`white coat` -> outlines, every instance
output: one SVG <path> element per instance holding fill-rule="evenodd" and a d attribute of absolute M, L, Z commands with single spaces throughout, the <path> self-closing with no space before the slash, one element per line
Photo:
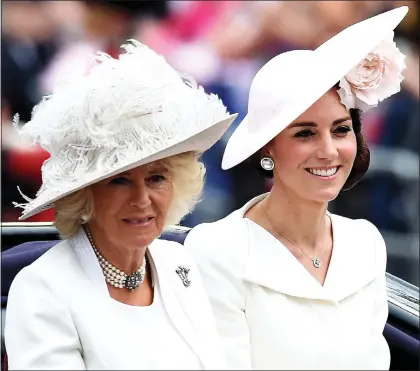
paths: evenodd
<path fill-rule="evenodd" d="M 62 241 L 30 265 L 18 273 L 10 288 L 5 324 L 5 342 L 10 369 L 33 370 L 78 370 L 91 369 L 95 370 L 148 369 L 156 357 L 178 357 L 170 347 L 154 348 L 148 345 L 153 333 L 144 333 L 142 328 L 138 328 L 118 309 L 125 304 L 118 303 L 110 297 L 101 268 L 84 232 L 80 231 L 74 238 Z M 150 259 L 155 272 L 163 304 L 172 323 L 190 349 L 192 356 L 203 369 L 223 369 L 225 364 L 211 308 L 196 266 L 181 244 L 175 242 L 156 240 L 149 246 Z M 175 271 L 181 264 L 189 269 L 190 286 L 186 287 Z M 159 339 L 153 339 L 153 344 L 159 343 Z M 178 360 L 176 364 L 182 364 L 182 360 Z M 130 306 L 133 311 L 139 308 Z"/>
<path fill-rule="evenodd" d="M 243 207 L 217 222 L 199 225 L 190 232 L 184 244 L 193 255 L 199 267 L 212 304 L 219 332 L 223 339 L 223 345 L 229 368 L 238 369 L 250 368 L 259 369 L 336 369 L 365 369 L 379 370 L 390 369 L 390 351 L 383 334 L 388 313 L 385 270 L 386 266 L 386 250 L 383 238 L 375 226 L 366 220 L 353 220 L 331 214 L 333 233 L 333 248 L 331 260 L 324 285 L 319 284 L 287 248 L 263 228 L 243 216 L 250 207 L 264 197 L 264 194 L 252 200 Z"/>

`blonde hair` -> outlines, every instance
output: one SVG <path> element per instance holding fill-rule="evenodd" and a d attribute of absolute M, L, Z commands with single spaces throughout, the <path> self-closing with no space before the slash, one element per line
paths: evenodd
<path fill-rule="evenodd" d="M 172 181 L 173 193 L 166 220 L 163 229 L 167 229 L 169 226 L 179 224 L 184 217 L 191 212 L 199 201 L 204 184 L 204 179 L 206 170 L 204 165 L 199 159 L 201 154 L 194 152 L 186 152 L 157 161 L 162 164 L 173 174 Z M 93 215 L 94 211 L 93 199 L 90 185 L 54 202 L 55 214 L 55 225 L 62 239 L 69 238 L 76 234 L 80 228 L 82 224 L 88 222 Z"/>

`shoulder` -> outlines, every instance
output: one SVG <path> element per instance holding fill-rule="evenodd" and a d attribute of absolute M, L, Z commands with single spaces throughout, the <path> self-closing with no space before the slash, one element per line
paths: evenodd
<path fill-rule="evenodd" d="M 229 252 L 238 252 L 244 247 L 241 243 L 247 235 L 247 225 L 245 219 L 243 219 L 237 211 L 235 211 L 224 218 L 212 223 L 205 223 L 195 226 L 187 235 L 184 245 L 190 250 L 205 250 L 218 251 L 223 250 L 229 245 Z"/>
<path fill-rule="evenodd" d="M 183 245 L 178 242 L 174 241 L 170 241 L 161 239 L 155 239 L 149 246 L 149 250 L 154 260 L 157 260 L 161 262 L 170 262 L 172 266 L 173 264 L 184 265 L 190 265 L 194 263 L 190 253 Z"/>
<path fill-rule="evenodd" d="M 45 313 L 50 313 L 56 309 L 58 304 L 62 305 L 66 302 L 65 293 L 67 287 L 62 285 L 63 281 L 68 281 L 66 271 L 72 260 L 71 255 L 71 247 L 66 240 L 58 243 L 32 263 L 20 270 L 16 275 L 12 282 L 8 293 L 7 304 L 8 318 L 11 312 L 15 313 L 15 319 L 19 320 L 19 315 L 27 315 L 40 312 Z"/>
<path fill-rule="evenodd" d="M 257 202 L 265 197 L 267 194 L 263 194 L 252 199 L 240 208 L 234 211 L 225 217 L 217 221 L 210 223 L 205 223 L 198 225 L 191 230 L 187 236 L 184 245 L 193 250 L 206 250 L 217 251 L 224 250 L 228 246 L 228 252 L 235 254 L 243 252 L 248 241 L 248 231 L 249 225 L 247 221 L 243 216 L 246 211 Z"/>
<path fill-rule="evenodd" d="M 150 244 L 149 248 L 156 249 L 169 249 L 176 254 L 176 253 L 180 253 L 182 254 L 184 249 L 182 244 L 179 243 L 179 242 L 157 238 Z"/>
<path fill-rule="evenodd" d="M 69 268 L 75 267 L 79 267 L 79 261 L 75 252 L 74 247 L 70 242 L 70 241 L 66 239 L 61 241 L 52 247 L 44 254 L 37 259 L 31 264 L 27 268 L 35 274 L 37 273 L 41 275 L 49 276 L 54 273 L 55 274 L 62 275 L 63 272 Z"/>
<path fill-rule="evenodd" d="M 79 264 L 72 247 L 67 240 L 63 240 L 52 247 L 33 262 L 20 270 L 16 275 L 11 284 L 9 292 L 9 297 L 13 295 L 16 291 L 41 290 L 45 290 L 47 291 L 59 285 L 64 276 L 67 276 L 66 272 L 73 269 L 80 269 Z"/>
<path fill-rule="evenodd" d="M 45 267 L 49 267 L 49 271 L 63 264 L 63 260 L 70 259 L 72 254 L 72 249 L 67 239 L 59 242 L 47 250 L 47 251 L 37 258 L 31 263 L 25 267 L 22 271 L 27 271 L 35 273 L 38 272 L 42 272 Z M 32 246 L 29 245 L 25 252 L 29 253 Z"/>
<path fill-rule="evenodd" d="M 194 227 L 187 235 L 184 245 L 189 246 L 193 243 L 197 242 L 201 245 L 220 243 L 224 244 L 235 241 L 240 237 L 240 233 L 246 230 L 246 225 L 238 210 L 236 210 L 224 218 L 214 222 L 200 224 Z"/>
<path fill-rule="evenodd" d="M 185 247 L 180 243 L 175 241 L 166 240 L 158 238 L 153 241 L 149 246 L 149 250 L 151 250 L 171 256 L 185 256 L 187 255 Z"/>
<path fill-rule="evenodd" d="M 345 235 L 350 238 L 363 239 L 367 245 L 372 245 L 372 247 L 376 247 L 383 248 L 382 244 L 383 246 L 384 241 L 382 236 L 380 232 L 376 226 L 371 222 L 365 219 L 353 219 L 341 216 L 334 214 L 330 214 L 334 225 L 337 227 L 338 233 L 341 235 Z"/>
<path fill-rule="evenodd" d="M 351 241 L 351 242 L 355 249 L 360 249 L 360 256 L 372 255 L 375 262 L 376 268 L 380 271 L 386 271 L 386 265 L 387 255 L 385 242 L 383 237 L 377 227 L 371 222 L 365 219 L 352 219 L 341 216 L 335 214 L 331 214 L 333 224 L 336 229 L 334 233 L 338 233 L 337 239 Z"/>
<path fill-rule="evenodd" d="M 243 276 L 248 256 L 248 226 L 246 220 L 236 211 L 226 217 L 216 222 L 202 224 L 195 227 L 190 231 L 185 241 L 184 245 L 195 261 L 204 276 L 210 275 L 214 278 L 216 274 L 226 279 L 233 280 L 239 279 Z"/>

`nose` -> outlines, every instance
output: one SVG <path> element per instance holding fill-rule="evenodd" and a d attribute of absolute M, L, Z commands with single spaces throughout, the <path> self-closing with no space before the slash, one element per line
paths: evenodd
<path fill-rule="evenodd" d="M 316 152 L 315 153 L 318 158 L 324 160 L 333 160 L 337 158 L 338 157 L 338 153 L 337 144 L 331 136 L 332 135 L 328 134 L 320 138 L 317 144 Z"/>
<path fill-rule="evenodd" d="M 133 186 L 131 190 L 130 205 L 132 207 L 136 207 L 142 209 L 144 209 L 150 206 L 151 202 L 148 188 L 144 182 L 140 182 L 142 183 L 137 183 Z"/>

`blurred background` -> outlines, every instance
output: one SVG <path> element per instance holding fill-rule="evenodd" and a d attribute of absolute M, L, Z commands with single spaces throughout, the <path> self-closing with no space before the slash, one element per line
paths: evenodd
<path fill-rule="evenodd" d="M 330 206 L 330 211 L 347 217 L 368 219 L 381 230 L 388 246 L 388 272 L 419 286 L 419 74 L 418 1 L 129 1 L 6 1 L 2 0 L 1 65 L 1 119 L 2 146 L 1 217 L 4 222 L 17 221 L 21 210 L 13 208 L 12 201 L 22 202 L 17 186 L 27 195 L 33 197 L 41 184 L 40 164 L 49 156 L 41 149 L 33 146 L 17 137 L 12 127 L 13 114 L 19 113 L 22 122 L 29 120 L 32 108 L 42 96 L 50 93 L 53 87 L 88 71 L 92 54 L 101 49 L 114 56 L 119 53 L 119 45 L 129 38 L 136 38 L 164 55 L 173 66 L 192 75 L 208 91 L 218 94 L 230 111 L 239 113 L 236 126 L 246 114 L 249 88 L 252 78 L 261 65 L 277 54 L 292 49 L 312 49 L 349 25 L 389 9 L 404 5 L 410 8 L 409 14 L 395 32 L 397 45 L 407 56 L 407 68 L 401 92 L 365 115 L 364 130 L 371 148 L 371 163 L 369 172 L 355 188 L 340 195 Z M 203 157 L 207 167 L 207 179 L 202 202 L 182 223 L 187 226 L 217 220 L 240 207 L 251 198 L 270 189 L 270 183 L 262 178 L 257 170 L 258 158 L 253 157 L 229 171 L 221 171 L 220 164 L 225 144 L 234 127 Z M 54 213 L 50 209 L 28 221 L 51 221 Z"/>

